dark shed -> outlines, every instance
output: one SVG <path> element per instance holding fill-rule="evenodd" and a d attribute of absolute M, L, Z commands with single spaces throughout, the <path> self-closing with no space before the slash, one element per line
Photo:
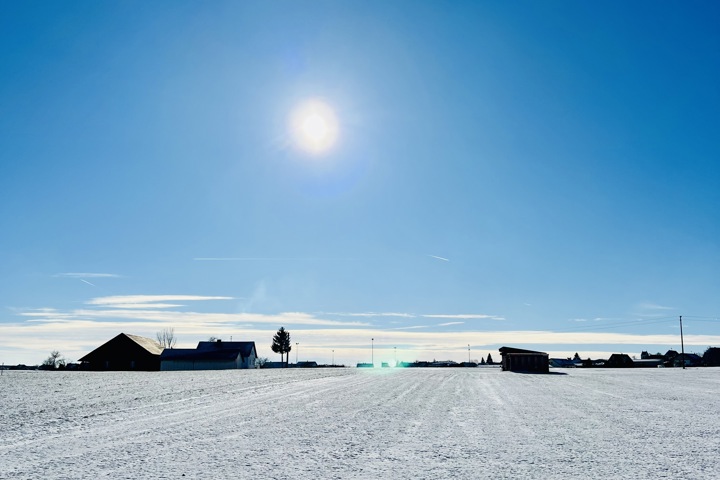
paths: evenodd
<path fill-rule="evenodd" d="M 104 371 L 111 370 L 115 371 L 126 370 L 160 371 L 160 355 L 163 349 L 158 342 L 149 338 L 121 333 L 96 349 L 79 359 L 82 368 L 87 370 Z"/>
<path fill-rule="evenodd" d="M 549 373 L 549 358 L 547 353 L 502 346 L 499 350 L 502 358 L 501 363 L 503 371 L 542 373 Z"/>
<path fill-rule="evenodd" d="M 610 368 L 631 368 L 635 366 L 633 360 L 629 355 L 625 354 L 612 354 L 606 363 L 605 362 L 605 367 Z"/>

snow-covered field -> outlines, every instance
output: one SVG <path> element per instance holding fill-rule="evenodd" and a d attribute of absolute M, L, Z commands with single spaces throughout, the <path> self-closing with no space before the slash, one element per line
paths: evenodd
<path fill-rule="evenodd" d="M 720 369 L 590 370 L 555 370 L 564 374 L 532 375 L 505 373 L 495 368 L 469 369 L 333 369 L 131 373 L 47 372 L 5 372 L 0 378 L 0 478 L 251 478 L 256 479 L 395 478 L 543 478 L 720 478 Z"/>

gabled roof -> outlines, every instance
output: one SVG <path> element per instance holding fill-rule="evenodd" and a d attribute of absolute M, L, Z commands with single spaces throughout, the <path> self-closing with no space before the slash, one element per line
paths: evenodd
<path fill-rule="evenodd" d="M 160 355 L 164 349 L 159 343 L 152 339 L 140 336 L 121 333 L 78 360 L 79 362 L 90 361 L 95 354 L 103 351 L 105 352 L 109 351 L 104 347 L 111 348 L 117 348 L 122 345 L 127 345 L 128 341 L 132 342 L 152 355 Z M 128 347 L 119 347 L 123 349 Z"/>
<path fill-rule="evenodd" d="M 499 348 L 501 355 L 510 354 L 531 354 L 544 355 L 548 355 L 547 353 L 543 352 L 528 350 L 510 347 L 503 347 Z"/>
<path fill-rule="evenodd" d="M 121 333 L 120 335 L 124 335 L 151 353 L 159 355 L 163 352 L 164 348 L 156 341 L 152 339 L 145 337 L 134 335 Z"/>
<path fill-rule="evenodd" d="M 197 350 L 200 351 L 234 350 L 240 351 L 242 357 L 248 357 L 252 354 L 256 354 L 255 342 L 251 341 L 238 342 L 210 341 L 202 341 L 198 343 Z"/>

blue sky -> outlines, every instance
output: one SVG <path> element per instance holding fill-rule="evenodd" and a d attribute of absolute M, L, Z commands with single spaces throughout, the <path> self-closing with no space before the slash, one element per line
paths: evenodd
<path fill-rule="evenodd" d="M 461 359 L 485 357 L 503 345 L 523 346 L 565 356 L 679 348 L 678 316 L 683 314 L 687 351 L 720 345 L 720 139 L 717 113 L 720 109 L 720 8 L 711 2 L 220 2 L 2 2 L 0 17 L 0 362 L 36 364 L 57 348 L 73 361 L 120 332 L 150 336 L 171 325 L 182 347 L 213 336 L 257 341 L 260 355 L 276 358 L 269 348 L 272 334 L 281 324 L 289 330 L 303 360 L 369 361 L 371 342 L 378 360 L 417 359 Z M 289 120 L 301 104 L 321 100 L 337 121 L 337 140 L 320 154 L 301 149 Z"/>

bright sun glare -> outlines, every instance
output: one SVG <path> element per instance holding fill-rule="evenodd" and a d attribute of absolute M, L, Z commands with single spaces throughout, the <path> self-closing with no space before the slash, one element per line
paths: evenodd
<path fill-rule="evenodd" d="M 333 147 L 336 142 L 338 135 L 338 123 L 336 117 L 332 108 L 322 101 L 316 100 L 312 100 L 304 103 L 297 107 L 291 115 L 290 127 L 296 144 L 299 148 L 310 153 L 318 155 L 326 152 Z"/>

